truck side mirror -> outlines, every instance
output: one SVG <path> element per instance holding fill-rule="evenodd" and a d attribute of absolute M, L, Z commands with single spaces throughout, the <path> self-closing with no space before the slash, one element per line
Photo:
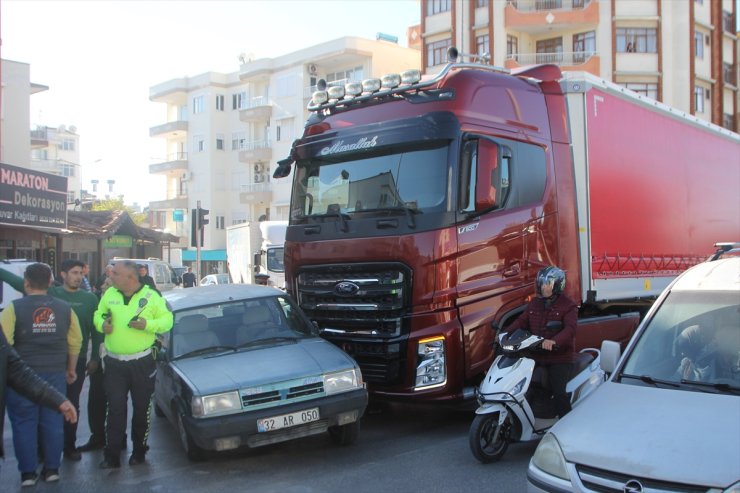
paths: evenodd
<path fill-rule="evenodd" d="M 261 260 L 260 253 L 255 253 L 253 257 L 253 269 L 255 274 L 259 272 Z"/>
<path fill-rule="evenodd" d="M 613 373 L 616 368 L 617 364 L 621 355 L 621 349 L 620 344 L 614 341 L 604 340 L 602 343 L 600 353 L 600 368 L 608 374 Z"/>
<path fill-rule="evenodd" d="M 481 138 L 478 143 L 476 170 L 475 201 L 475 210 L 478 211 L 486 209 L 491 209 L 497 206 L 496 198 L 497 188 L 496 180 L 497 170 L 499 166 L 499 146 L 493 142 Z"/>

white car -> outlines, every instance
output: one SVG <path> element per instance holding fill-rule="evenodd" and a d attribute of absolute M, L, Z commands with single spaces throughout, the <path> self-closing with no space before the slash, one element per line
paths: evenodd
<path fill-rule="evenodd" d="M 204 286 L 224 284 L 230 284 L 229 274 L 211 274 L 207 275 L 201 279 L 199 285 Z"/>
<path fill-rule="evenodd" d="M 660 296 L 638 328 L 621 359 L 617 344 L 602 348 L 602 367 L 611 374 L 610 379 L 551 429 L 538 446 L 528 468 L 528 492 L 679 492 L 740 493 L 740 257 L 730 257 L 703 263 L 693 267 L 677 278 Z"/>

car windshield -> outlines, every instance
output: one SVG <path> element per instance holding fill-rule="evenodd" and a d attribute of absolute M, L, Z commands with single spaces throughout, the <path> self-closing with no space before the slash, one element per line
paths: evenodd
<path fill-rule="evenodd" d="M 284 272 L 284 247 L 278 247 L 276 248 L 271 248 L 267 250 L 266 260 L 267 264 L 267 269 L 274 272 Z"/>
<path fill-rule="evenodd" d="M 172 358 L 190 355 L 217 353 L 221 351 L 235 350 L 260 340 L 287 340 L 308 337 L 312 335 L 311 327 L 306 319 L 299 313 L 290 299 L 282 295 L 263 298 L 235 301 L 216 305 L 204 306 L 175 312 L 175 323 L 171 332 Z"/>
<path fill-rule="evenodd" d="M 324 156 L 297 162 L 297 177 L 294 183 L 291 219 L 292 223 L 302 223 L 313 217 L 328 217 L 347 214 L 353 217 L 361 213 L 373 215 L 394 212 L 405 214 L 409 210 L 415 213 L 442 211 L 446 209 L 447 187 L 447 145 L 438 144 L 419 149 L 405 150 L 395 147 L 382 153 L 369 156 L 364 152 L 361 158 L 357 155 Z"/>
<path fill-rule="evenodd" d="M 740 298 L 737 292 L 715 291 L 674 291 L 669 294 L 647 325 L 634 349 L 629 355 L 624 367 L 623 375 L 642 377 L 643 382 L 678 383 L 683 390 L 706 387 L 740 389 Z"/>

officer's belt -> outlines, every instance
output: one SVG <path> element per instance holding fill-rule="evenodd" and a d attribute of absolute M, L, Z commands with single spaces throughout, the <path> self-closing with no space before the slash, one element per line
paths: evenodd
<path fill-rule="evenodd" d="M 137 353 L 129 354 L 118 354 L 110 352 L 107 352 L 107 356 L 120 361 L 130 361 L 140 359 L 147 356 L 151 356 L 152 352 L 151 347 L 143 351 Z"/>

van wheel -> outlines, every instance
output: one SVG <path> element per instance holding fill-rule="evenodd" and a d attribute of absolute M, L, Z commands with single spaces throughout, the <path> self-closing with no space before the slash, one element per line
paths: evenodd
<path fill-rule="evenodd" d="M 359 419 L 357 421 L 345 425 L 329 427 L 328 432 L 333 442 L 337 445 L 345 446 L 353 444 L 359 436 L 360 428 L 360 423 Z"/>
<path fill-rule="evenodd" d="M 511 427 L 510 416 L 507 417 L 503 424 L 499 427 L 498 423 L 499 417 L 499 413 L 490 413 L 492 414 L 477 415 L 471 425 L 469 432 L 469 444 L 471 451 L 477 460 L 483 463 L 489 463 L 497 461 L 504 455 L 509 444 Z"/>
<path fill-rule="evenodd" d="M 192 438 L 185 428 L 181 412 L 176 412 L 177 420 L 177 426 L 181 444 L 188 458 L 192 461 L 203 461 L 206 457 L 206 451 L 197 445 L 192 439 Z"/>

